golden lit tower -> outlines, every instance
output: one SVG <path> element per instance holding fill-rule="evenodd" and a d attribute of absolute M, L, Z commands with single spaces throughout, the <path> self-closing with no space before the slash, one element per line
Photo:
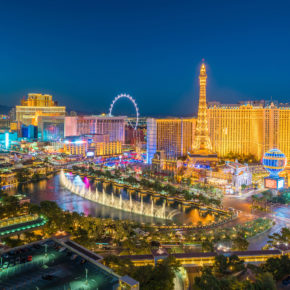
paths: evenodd
<path fill-rule="evenodd" d="M 209 135 L 208 122 L 207 114 L 206 91 L 206 85 L 207 79 L 206 68 L 204 63 L 202 63 L 200 71 L 199 79 L 200 91 L 199 98 L 198 115 L 195 133 L 195 138 L 193 144 L 193 152 L 189 155 L 197 161 L 217 161 L 217 155 L 212 152 L 212 148 L 210 139 Z"/>
<path fill-rule="evenodd" d="M 211 151 L 212 149 L 211 142 L 209 136 L 208 124 L 207 113 L 206 92 L 206 84 L 207 78 L 205 64 L 203 63 L 200 70 L 199 80 L 200 88 L 199 100 L 198 113 L 197 124 L 195 134 L 195 138 L 193 148 L 194 151 Z"/>

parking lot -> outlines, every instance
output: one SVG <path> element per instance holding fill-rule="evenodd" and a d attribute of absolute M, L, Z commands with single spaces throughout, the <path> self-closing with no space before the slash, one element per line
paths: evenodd
<path fill-rule="evenodd" d="M 36 244 L 3 254 L 0 259 L 0 289 L 38 289 L 71 289 L 113 289 L 119 279 L 105 271 L 96 265 L 91 263 L 52 240 L 40 244 Z"/>

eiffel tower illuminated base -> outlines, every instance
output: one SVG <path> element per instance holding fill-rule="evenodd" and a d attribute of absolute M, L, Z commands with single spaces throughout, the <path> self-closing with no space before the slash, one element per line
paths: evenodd
<path fill-rule="evenodd" d="M 191 152 L 193 153 L 188 153 L 188 156 L 190 161 L 195 163 L 197 162 L 202 163 L 206 163 L 215 164 L 219 160 L 217 155 L 216 153 L 205 150 L 198 150 L 196 151 Z"/>

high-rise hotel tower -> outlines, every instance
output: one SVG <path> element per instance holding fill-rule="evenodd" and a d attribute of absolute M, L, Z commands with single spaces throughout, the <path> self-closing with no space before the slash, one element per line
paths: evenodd
<path fill-rule="evenodd" d="M 20 106 L 16 106 L 16 121 L 18 121 L 25 125 L 33 125 L 38 126 L 38 117 L 43 116 L 65 116 L 66 112 L 66 106 L 58 106 L 57 102 L 53 101 L 51 95 L 45 94 L 39 94 L 31 93 L 27 95 L 27 99 L 23 99 Z"/>
<path fill-rule="evenodd" d="M 217 103 L 209 104 L 208 109 L 208 117 L 210 138 L 213 145 L 213 150 L 221 157 L 226 156 L 230 153 L 245 155 L 252 154 L 258 159 L 261 159 L 264 153 L 273 148 L 278 148 L 285 154 L 289 164 L 290 156 L 290 106 L 287 104 L 279 104 L 271 102 L 258 102 L 250 101 L 240 104 L 223 104 Z"/>

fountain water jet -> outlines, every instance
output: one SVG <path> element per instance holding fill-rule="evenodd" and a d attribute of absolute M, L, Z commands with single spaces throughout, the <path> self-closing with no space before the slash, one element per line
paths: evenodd
<path fill-rule="evenodd" d="M 133 213 L 134 214 L 139 214 L 156 218 L 163 219 L 172 219 L 177 212 L 167 208 L 164 201 L 163 206 L 156 206 L 152 200 L 150 205 L 143 202 L 143 197 L 141 197 L 141 202 L 132 200 L 132 196 L 130 193 L 130 200 L 123 200 L 120 192 L 120 198 L 116 199 L 113 193 L 110 195 L 106 193 L 104 187 L 101 194 L 96 187 L 96 191 L 92 191 L 90 187 L 86 190 L 85 185 L 81 186 L 77 186 L 70 180 L 67 177 L 63 171 L 61 171 L 60 176 L 60 180 L 63 185 L 67 188 L 74 193 L 94 202 L 121 210 Z"/>

